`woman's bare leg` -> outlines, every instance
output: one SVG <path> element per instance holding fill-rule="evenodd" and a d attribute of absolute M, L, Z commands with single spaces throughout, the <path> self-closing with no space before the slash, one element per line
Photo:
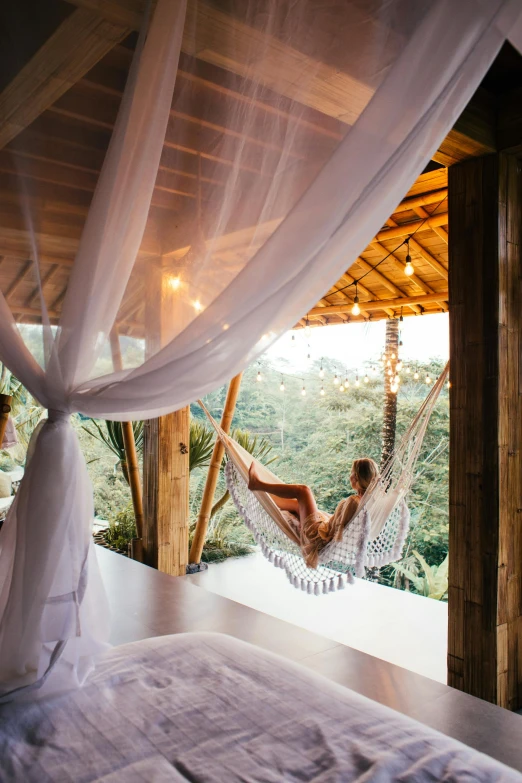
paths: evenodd
<path fill-rule="evenodd" d="M 289 508 L 290 503 L 280 504 L 279 507 L 289 511 L 298 512 L 301 523 L 311 514 L 318 511 L 314 496 L 310 488 L 306 485 L 274 483 L 263 482 L 257 474 L 254 464 L 253 462 L 249 471 L 249 489 L 255 491 L 257 490 L 266 492 L 273 496 L 276 503 L 277 503 L 276 497 L 284 500 L 297 502 L 297 507 Z"/>

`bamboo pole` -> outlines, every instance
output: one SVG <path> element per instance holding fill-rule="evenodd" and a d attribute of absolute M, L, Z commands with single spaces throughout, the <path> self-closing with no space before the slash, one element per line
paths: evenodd
<path fill-rule="evenodd" d="M 135 518 L 137 534 L 137 540 L 130 546 L 133 559 L 142 561 L 143 509 L 143 504 L 140 474 L 132 422 L 121 422 L 127 467 L 127 471 Z M 110 340 L 114 371 L 123 370 L 121 351 L 118 333 L 113 330 L 110 335 Z"/>
<path fill-rule="evenodd" d="M 0 447 L 3 440 L 9 416 L 11 410 L 12 396 L 5 394 L 0 394 Z"/>
<path fill-rule="evenodd" d="M 223 443 L 217 437 L 214 448 L 205 485 L 201 506 L 189 555 L 189 563 L 194 564 L 200 563 L 204 544 L 207 532 L 214 496 L 224 452 Z M 227 433 L 229 432 L 235 409 L 237 399 L 241 384 L 242 372 L 230 380 L 221 421 L 221 428 Z"/>

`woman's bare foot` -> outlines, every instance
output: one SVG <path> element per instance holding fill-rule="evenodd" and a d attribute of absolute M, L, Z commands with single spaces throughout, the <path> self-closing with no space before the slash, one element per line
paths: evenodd
<path fill-rule="evenodd" d="M 252 462 L 249 471 L 249 476 L 248 489 L 252 491 L 258 490 L 261 485 L 261 481 L 257 473 L 255 464 L 256 463 Z"/>

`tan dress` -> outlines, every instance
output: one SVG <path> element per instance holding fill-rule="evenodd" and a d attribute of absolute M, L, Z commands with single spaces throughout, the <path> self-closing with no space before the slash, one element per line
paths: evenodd
<path fill-rule="evenodd" d="M 311 568 L 317 567 L 320 552 L 331 540 L 340 540 L 346 526 L 356 514 L 359 506 L 360 498 L 354 494 L 339 503 L 334 513 L 330 514 L 320 511 L 315 512 L 306 517 L 302 526 L 295 515 L 287 511 L 281 512 L 299 534 L 301 549 L 306 565 Z"/>

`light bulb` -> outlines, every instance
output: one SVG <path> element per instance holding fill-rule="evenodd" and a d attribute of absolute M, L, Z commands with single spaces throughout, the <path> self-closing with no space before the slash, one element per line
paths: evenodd
<path fill-rule="evenodd" d="M 306 396 L 306 390 L 304 385 L 301 392 L 302 396 Z"/>
<path fill-rule="evenodd" d="M 309 338 L 311 335 L 311 327 L 310 327 L 308 319 L 306 319 L 306 325 L 304 331 L 306 337 Z"/>
<path fill-rule="evenodd" d="M 369 378 L 367 374 L 366 374 L 364 378 L 364 382 L 367 383 L 369 382 Z"/>
<path fill-rule="evenodd" d="M 387 367 L 391 367 L 391 361 L 389 360 L 387 360 L 386 365 Z"/>
<path fill-rule="evenodd" d="M 412 264 L 411 257 L 409 254 L 406 257 L 406 264 L 404 270 L 405 275 L 410 276 L 414 274 L 414 268 Z"/>
<path fill-rule="evenodd" d="M 333 381 L 334 384 L 337 385 L 339 384 L 339 379 L 337 375 L 338 374 L 336 374 Z"/>
<path fill-rule="evenodd" d="M 400 382 L 400 379 L 398 375 L 396 375 L 394 379 L 394 385 L 398 386 Z"/>
<path fill-rule="evenodd" d="M 256 379 L 257 382 L 261 382 L 262 381 L 262 377 L 260 371 L 258 371 Z"/>
<path fill-rule="evenodd" d="M 344 392 L 344 388 L 345 388 L 343 384 L 341 383 L 340 387 L 339 385 L 339 390 L 340 392 Z"/>
<path fill-rule="evenodd" d="M 194 308 L 197 311 L 195 312 L 200 312 L 203 308 L 203 306 L 199 300 L 195 300 L 193 304 Z"/>
<path fill-rule="evenodd" d="M 295 346 L 296 344 L 295 336 L 293 333 L 291 336 L 291 346 Z"/>
<path fill-rule="evenodd" d="M 394 385 L 393 384 L 390 388 L 390 391 L 394 394 L 396 394 L 398 390 L 398 387 Z"/>
<path fill-rule="evenodd" d="M 403 362 L 401 361 L 399 361 L 396 366 L 396 369 L 399 373 L 402 370 L 403 366 Z"/>
<path fill-rule="evenodd" d="M 360 314 L 360 308 L 358 303 L 359 301 L 357 294 L 354 298 L 354 303 L 352 309 L 352 315 L 356 316 Z"/>
<path fill-rule="evenodd" d="M 168 281 L 169 282 L 169 286 L 174 290 L 178 290 L 181 284 L 181 279 L 177 276 L 171 276 Z"/>
<path fill-rule="evenodd" d="M 451 384 L 449 379 L 448 378 L 446 385 L 448 389 L 451 388 Z"/>
<path fill-rule="evenodd" d="M 310 364 L 311 362 L 311 355 L 309 352 L 307 355 L 307 363 Z"/>
<path fill-rule="evenodd" d="M 350 386 L 350 384 L 347 378 L 346 377 L 344 384 L 346 391 Z"/>
<path fill-rule="evenodd" d="M 391 354 L 391 359 L 394 360 L 396 359 L 396 354 L 394 353 Z"/>
<path fill-rule="evenodd" d="M 429 375 L 427 373 L 425 380 L 426 384 L 430 385 L 429 384 L 431 383 L 431 379 Z"/>
<path fill-rule="evenodd" d="M 323 396 L 325 395 L 325 391 L 323 386 L 321 386 L 320 395 Z"/>
<path fill-rule="evenodd" d="M 359 378 L 360 377 L 356 376 L 355 385 L 356 386 L 358 387 L 360 384 Z"/>
<path fill-rule="evenodd" d="M 376 375 L 377 373 L 377 368 L 374 366 L 373 365 L 371 370 L 373 375 Z"/>
<path fill-rule="evenodd" d="M 324 371 L 322 365 L 319 372 L 319 376 L 321 379 L 324 378 Z"/>
<path fill-rule="evenodd" d="M 418 380 L 419 378 L 419 373 L 416 371 L 413 376 L 415 380 Z"/>
<path fill-rule="evenodd" d="M 387 371 L 388 376 L 392 376 L 393 375 L 393 371 L 390 367 Z"/>
<path fill-rule="evenodd" d="M 285 391 L 285 386 L 283 380 L 280 385 L 280 391 L 283 392 Z"/>
<path fill-rule="evenodd" d="M 410 374 L 410 372 L 411 372 L 409 367 L 405 367 L 407 368 L 405 370 L 406 374 Z"/>

